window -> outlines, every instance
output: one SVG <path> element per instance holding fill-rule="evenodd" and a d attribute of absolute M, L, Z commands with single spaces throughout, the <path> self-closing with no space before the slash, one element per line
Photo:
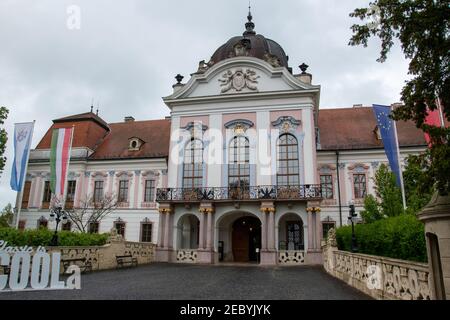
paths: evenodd
<path fill-rule="evenodd" d="M 22 201 L 21 207 L 25 209 L 28 208 L 29 201 L 30 195 L 31 181 L 26 181 L 24 185 Z"/>
<path fill-rule="evenodd" d="M 123 236 L 125 239 L 125 222 L 124 222 L 120 220 L 121 221 L 118 221 L 114 222 L 114 226 L 117 231 L 117 234 L 119 234 Z"/>
<path fill-rule="evenodd" d="M 94 184 L 94 195 L 93 193 L 94 202 L 101 202 L 101 201 L 103 197 L 103 181 L 95 181 Z"/>
<path fill-rule="evenodd" d="M 42 217 L 38 220 L 37 227 L 38 229 L 45 228 L 43 229 L 47 229 L 48 225 L 48 223 L 47 219 L 44 218 L 46 217 L 40 216 Z"/>
<path fill-rule="evenodd" d="M 60 228 L 64 231 L 71 231 L 72 225 L 73 224 L 69 221 L 68 221 L 64 224 L 62 224 L 62 228 Z"/>
<path fill-rule="evenodd" d="M 291 222 L 286 222 L 286 236 L 287 250 L 304 250 L 303 237 L 303 223 L 299 221 L 295 221 Z"/>
<path fill-rule="evenodd" d="M 88 228 L 88 232 L 92 234 L 93 233 L 99 233 L 99 222 L 90 222 Z"/>
<path fill-rule="evenodd" d="M 120 180 L 119 183 L 119 189 L 118 198 L 118 202 L 127 202 L 128 198 L 128 184 L 129 186 L 128 180 Z"/>
<path fill-rule="evenodd" d="M 323 221 L 322 224 L 323 238 L 327 238 L 328 232 L 330 229 L 335 228 L 335 222 L 333 221 Z"/>
<path fill-rule="evenodd" d="M 320 175 L 320 180 L 322 192 L 322 195 L 324 199 L 333 199 L 333 188 L 332 175 Z"/>
<path fill-rule="evenodd" d="M 42 208 L 44 209 L 48 209 L 50 205 L 51 198 L 50 181 L 45 181 L 44 186 L 44 191 L 42 203 Z"/>
<path fill-rule="evenodd" d="M 144 202 L 154 202 L 155 198 L 155 181 L 153 180 L 147 180 L 145 181 Z"/>
<path fill-rule="evenodd" d="M 229 149 L 228 179 L 228 187 L 244 188 L 248 188 L 250 184 L 249 144 L 249 141 L 246 137 L 238 136 L 232 140 Z"/>
<path fill-rule="evenodd" d="M 69 180 L 67 186 L 67 192 L 65 208 L 69 209 L 73 208 L 74 198 L 75 198 L 76 182 L 75 180 Z"/>
<path fill-rule="evenodd" d="M 152 223 L 144 222 L 146 223 L 141 223 L 141 242 L 151 242 L 152 240 Z"/>
<path fill-rule="evenodd" d="M 26 220 L 20 220 L 19 222 L 18 229 L 22 231 L 25 230 L 26 222 Z"/>
<path fill-rule="evenodd" d="M 297 140 L 293 135 L 289 134 L 284 134 L 279 137 L 278 142 L 278 146 L 277 163 L 278 167 L 277 174 L 277 185 L 282 186 L 290 186 L 299 185 L 299 171 L 298 148 L 298 144 Z"/>
<path fill-rule="evenodd" d="M 365 197 L 366 195 L 366 175 L 364 174 L 353 174 L 354 192 L 355 199 L 361 199 Z"/>
<path fill-rule="evenodd" d="M 201 188 L 203 183 L 203 143 L 197 139 L 192 139 L 187 145 L 185 150 L 183 166 L 183 188 Z"/>

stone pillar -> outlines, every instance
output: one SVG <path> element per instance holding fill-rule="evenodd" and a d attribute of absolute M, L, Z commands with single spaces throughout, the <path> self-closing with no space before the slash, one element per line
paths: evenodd
<path fill-rule="evenodd" d="M 262 217 L 261 236 L 261 250 L 263 251 L 267 250 L 267 214 L 264 212 L 262 212 Z"/>
<path fill-rule="evenodd" d="M 450 195 L 442 196 L 437 191 L 433 196 L 431 200 L 423 210 L 418 214 L 418 218 L 425 224 L 425 234 L 427 246 L 427 251 L 430 275 L 429 276 L 429 285 L 431 293 L 431 299 L 440 300 L 450 300 L 450 211 Z"/>
<path fill-rule="evenodd" d="M 277 256 L 278 254 L 275 247 L 275 214 L 276 210 L 273 202 L 262 202 L 261 205 L 260 210 L 262 214 L 262 234 L 262 246 L 260 256 L 260 261 L 261 265 L 276 265 L 278 258 Z M 266 242 L 266 245 L 264 249 L 264 242 Z M 266 235 L 263 234 L 266 233 Z"/>
<path fill-rule="evenodd" d="M 200 215 L 199 232 L 199 249 L 204 249 L 205 247 L 205 215 L 204 211 L 200 211 Z"/>
<path fill-rule="evenodd" d="M 158 241 L 158 246 L 156 250 L 156 261 L 165 262 L 170 262 L 172 259 L 172 253 L 173 249 L 172 240 L 172 216 L 173 218 L 172 209 L 170 204 L 161 204 L 159 209 L 160 215 Z"/>
<path fill-rule="evenodd" d="M 306 210 L 308 214 L 308 250 L 305 256 L 305 264 L 322 264 L 322 251 L 320 245 L 320 229 L 321 231 L 320 222 L 320 208 L 316 202 L 309 202 Z"/>
<path fill-rule="evenodd" d="M 211 212 L 207 212 L 207 229 L 206 234 L 207 232 L 206 243 L 206 249 L 211 250 L 212 244 L 212 235 L 213 231 L 212 218 L 213 213 Z"/>
<path fill-rule="evenodd" d="M 197 263 L 210 264 L 214 263 L 214 247 L 212 241 L 214 234 L 214 208 L 212 203 L 201 203 L 200 206 L 199 211 L 201 215 L 200 224 L 199 244 L 199 248 L 197 251 Z"/>

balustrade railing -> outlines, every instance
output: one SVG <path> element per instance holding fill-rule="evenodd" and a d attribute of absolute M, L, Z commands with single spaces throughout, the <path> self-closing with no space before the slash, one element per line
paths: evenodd
<path fill-rule="evenodd" d="M 173 201 L 188 202 L 209 201 L 238 200 L 242 201 L 251 200 L 313 200 L 322 198 L 320 185 L 312 184 L 307 185 L 279 186 L 256 186 L 234 187 L 217 187 L 195 188 L 163 188 L 157 189 L 156 198 L 157 202 L 169 202 Z"/>

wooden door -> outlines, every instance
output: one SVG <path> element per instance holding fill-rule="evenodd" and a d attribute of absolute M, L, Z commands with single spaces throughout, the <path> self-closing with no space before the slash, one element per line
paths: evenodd
<path fill-rule="evenodd" d="M 239 223 L 235 223 L 233 227 L 232 242 L 234 262 L 249 262 L 249 238 L 248 229 L 246 226 Z"/>
<path fill-rule="evenodd" d="M 29 204 L 30 193 L 31 185 L 31 181 L 26 181 L 24 185 L 22 201 L 21 208 L 23 209 L 27 209 Z"/>

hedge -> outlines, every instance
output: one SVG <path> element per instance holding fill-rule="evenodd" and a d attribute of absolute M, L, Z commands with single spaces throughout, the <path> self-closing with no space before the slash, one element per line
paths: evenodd
<path fill-rule="evenodd" d="M 421 262 L 427 262 L 426 243 L 424 233 L 424 224 L 418 220 L 415 215 L 407 214 L 401 215 L 380 220 L 372 223 L 355 225 L 355 232 L 358 252 L 368 254 L 406 260 Z M 344 226 L 336 229 L 336 237 L 338 248 L 345 251 L 351 251 L 351 234 L 352 236 L 351 226 Z"/>
<path fill-rule="evenodd" d="M 11 228 L 0 228 L 0 240 L 8 241 L 8 245 L 15 246 L 48 246 L 52 238 L 54 232 L 50 230 L 42 228 L 43 229 L 32 229 L 21 231 Z M 67 231 L 58 231 L 58 246 L 89 246 L 104 245 L 108 238 L 109 234 L 99 234 L 79 233 Z"/>

